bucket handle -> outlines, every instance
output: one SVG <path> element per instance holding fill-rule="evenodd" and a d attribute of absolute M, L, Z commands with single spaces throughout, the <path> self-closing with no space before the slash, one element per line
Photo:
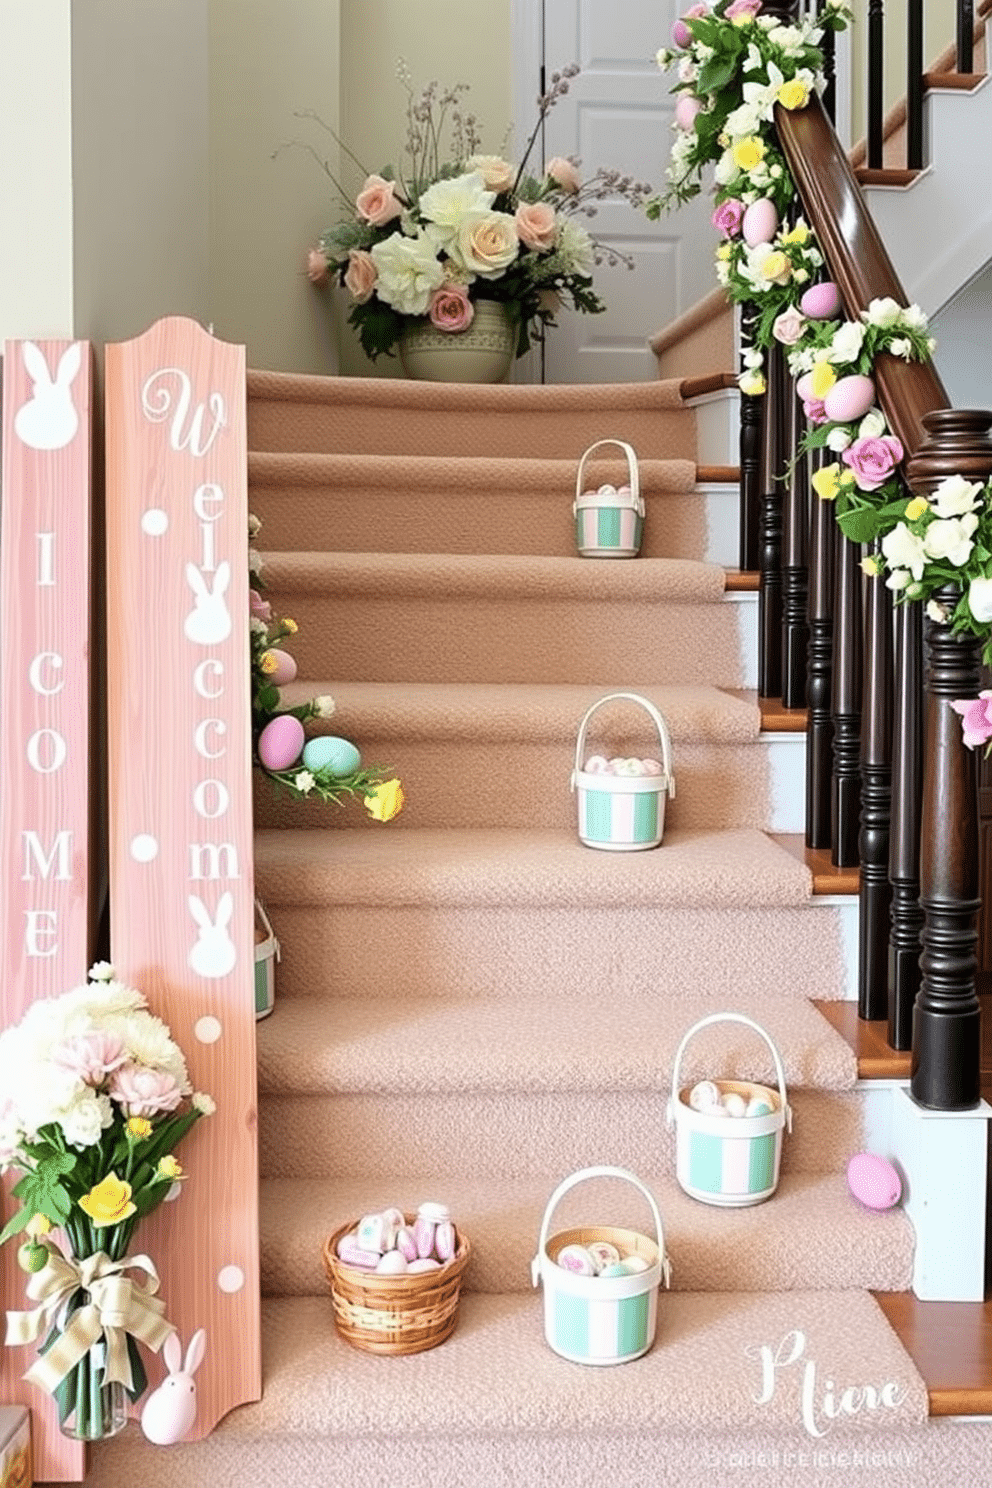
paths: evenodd
<path fill-rule="evenodd" d="M 273 939 L 275 950 L 275 958 L 277 962 L 281 961 L 281 948 L 261 899 L 256 895 L 254 900 L 256 912 L 269 938 Z"/>
<path fill-rule="evenodd" d="M 561 1183 L 549 1199 L 542 1222 L 539 1239 L 538 1252 L 531 1262 L 532 1285 L 538 1287 L 540 1280 L 540 1262 L 545 1250 L 549 1227 L 553 1212 L 564 1195 L 579 1183 L 591 1179 L 607 1177 L 617 1178 L 630 1182 L 644 1195 L 651 1209 L 662 1268 L 664 1286 L 669 1287 L 671 1278 L 671 1266 L 665 1251 L 664 1235 L 660 1214 L 654 1197 L 645 1185 L 630 1171 L 616 1166 L 598 1165 L 579 1170 L 568 1177 Z"/>
<path fill-rule="evenodd" d="M 665 785 L 661 788 L 666 790 L 670 800 L 675 798 L 675 781 L 672 767 L 671 746 L 669 732 L 663 716 L 651 701 L 638 694 L 630 692 L 618 692 L 602 697 L 590 706 L 580 724 L 576 742 L 575 767 L 571 782 L 572 792 L 576 787 L 576 776 L 580 771 L 587 727 L 594 712 L 605 703 L 618 700 L 629 700 L 643 707 L 649 714 L 655 724 L 661 745 Z"/>
<path fill-rule="evenodd" d="M 632 447 L 624 441 L 607 437 L 596 442 L 584 452 L 579 462 L 576 479 L 576 498 L 573 504 L 573 515 L 577 514 L 577 505 L 579 497 L 584 494 L 582 488 L 586 462 L 590 455 L 604 446 L 611 445 L 623 451 L 627 463 L 630 492 L 629 504 L 642 519 L 645 514 L 644 503 L 639 490 L 639 470 L 636 456 Z M 622 496 L 619 504 L 624 504 Z"/>
<path fill-rule="evenodd" d="M 704 1027 L 722 1022 L 735 1022 L 749 1027 L 762 1037 L 770 1050 L 774 1061 L 779 1093 L 788 1131 L 792 1132 L 792 1113 L 787 1098 L 783 1065 L 777 1048 L 770 1036 L 758 1023 L 742 1014 L 734 1013 L 717 1013 L 706 1016 L 690 1028 L 683 1037 L 677 1049 L 673 1068 L 671 1097 L 668 1105 L 667 1120 L 669 1126 L 673 1123 L 679 1089 L 681 1060 L 690 1039 Z"/>

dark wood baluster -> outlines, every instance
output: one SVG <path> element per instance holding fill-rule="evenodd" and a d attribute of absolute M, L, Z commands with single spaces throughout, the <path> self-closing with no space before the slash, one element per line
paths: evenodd
<path fill-rule="evenodd" d="M 883 160 L 883 68 L 884 46 L 884 0 L 869 0 L 868 11 L 868 109 L 867 132 L 867 166 L 873 169 L 881 168 Z"/>
<path fill-rule="evenodd" d="M 869 579 L 865 587 L 864 662 L 864 688 L 861 737 L 861 787 L 859 955 L 859 1017 L 868 1020 L 886 1018 L 888 1006 L 888 964 L 891 892 L 889 876 L 892 728 L 892 597 L 881 576 Z"/>
<path fill-rule="evenodd" d="M 958 0 L 957 11 L 957 72 L 962 73 L 971 73 L 973 69 L 974 13 L 973 0 Z"/>
<path fill-rule="evenodd" d="M 907 169 L 921 169 L 923 164 L 923 87 L 924 51 L 923 0 L 908 0 L 907 17 L 907 107 L 906 126 L 907 148 Z"/>
<path fill-rule="evenodd" d="M 924 918 L 920 964 L 922 976 L 914 1012 L 910 1091 L 923 1107 L 940 1110 L 970 1109 L 980 1100 L 980 1007 L 975 991 L 979 869 L 978 864 L 978 757 L 964 747 L 959 719 L 949 705 L 952 700 L 976 696 L 980 685 L 980 643 L 973 636 L 952 634 L 948 626 L 928 621 L 925 631 L 924 676 L 924 778 L 920 845 L 920 888 Z M 930 495 L 942 478 L 953 474 L 984 481 L 992 472 L 992 413 L 982 410 L 940 409 L 922 419 L 929 438 L 907 465 L 907 480 L 915 493 Z M 949 610 L 956 605 L 961 589 L 951 583 L 936 596 Z"/>
<path fill-rule="evenodd" d="M 833 754 L 832 679 L 833 631 L 834 557 L 836 524 L 832 502 L 815 498 L 812 511 L 810 546 L 809 624 L 809 646 L 807 700 L 806 823 L 805 839 L 807 847 L 824 849 L 831 847 L 831 817 Z M 813 465 L 823 464 L 822 451 L 813 455 Z"/>
<path fill-rule="evenodd" d="M 856 866 L 859 861 L 858 840 L 860 824 L 860 739 L 862 672 L 862 621 L 860 548 L 843 537 L 838 527 L 835 540 L 834 644 L 832 701 L 833 723 L 833 767 L 831 819 L 832 861 L 835 866 Z"/>
<path fill-rule="evenodd" d="M 763 448 L 763 472 L 759 543 L 759 665 L 758 688 L 759 696 L 780 698 L 782 694 L 782 547 L 784 490 L 781 476 L 785 469 L 783 429 L 785 417 L 785 393 L 786 371 L 782 349 L 776 345 L 767 352 L 767 383 Z"/>
<path fill-rule="evenodd" d="M 920 982 L 920 939 L 924 917 L 920 903 L 919 856 L 923 766 L 922 733 L 923 666 L 922 661 L 922 606 L 917 602 L 906 602 L 895 607 L 895 641 L 893 746 L 889 873 L 892 892 L 888 981 L 888 1043 L 895 1050 L 911 1049 L 913 1010 Z"/>
<path fill-rule="evenodd" d="M 786 455 L 788 462 L 795 461 L 786 488 L 782 560 L 782 699 L 785 708 L 800 708 L 806 705 L 809 641 L 808 604 L 809 580 L 808 557 L 809 519 L 809 501 L 808 462 L 806 457 L 797 458 L 796 453 L 805 430 L 805 420 L 801 402 L 795 394 L 792 380 L 783 366 L 786 399 L 792 410 L 787 415 L 790 434 Z"/>
<path fill-rule="evenodd" d="M 821 98 L 825 111 L 832 124 L 836 122 L 836 32 L 829 30 L 824 32 L 819 44 L 824 56 L 823 70 L 825 83 Z"/>
<path fill-rule="evenodd" d="M 740 490 L 739 567 L 744 572 L 757 572 L 759 565 L 759 523 L 761 500 L 763 436 L 766 396 L 752 396 L 742 393 L 740 399 Z M 753 345 L 754 327 L 758 317 L 758 308 L 753 304 L 745 304 L 741 312 L 741 339 L 744 346 Z"/>

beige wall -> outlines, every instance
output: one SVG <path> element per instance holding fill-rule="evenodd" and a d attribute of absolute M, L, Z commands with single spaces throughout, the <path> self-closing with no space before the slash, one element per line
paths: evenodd
<path fill-rule="evenodd" d="M 341 0 L 341 137 L 369 170 L 378 171 L 387 164 L 398 164 L 405 140 L 407 95 L 396 76 L 396 62 L 402 58 L 410 69 L 415 92 L 436 78 L 444 86 L 467 82 L 466 111 L 476 115 L 485 153 L 501 152 L 511 123 L 511 34 L 512 0 L 366 0 Z M 336 295 L 341 334 L 341 371 L 357 375 L 396 375 L 396 363 L 369 364 L 346 321 L 347 303 L 344 294 Z M 342 182 L 355 190 L 363 179 L 353 165 Z"/>
<path fill-rule="evenodd" d="M 0 7 L 0 340 L 29 337 L 66 338 L 73 334 L 73 220 L 72 213 L 70 0 L 2 0 Z"/>
<path fill-rule="evenodd" d="M 338 124 L 339 0 L 210 0 L 210 317 L 223 338 L 245 342 L 249 366 L 324 373 L 336 371 L 336 349 L 328 303 L 309 283 L 304 272 L 307 251 L 327 221 L 330 186 L 316 161 L 298 148 L 272 155 L 282 143 L 304 134 L 294 112 L 312 108 L 335 130 Z M 314 130 L 313 137 L 323 150 L 329 138 Z"/>

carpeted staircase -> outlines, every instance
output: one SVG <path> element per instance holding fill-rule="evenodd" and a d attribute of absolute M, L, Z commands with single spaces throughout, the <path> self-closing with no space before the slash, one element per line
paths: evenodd
<path fill-rule="evenodd" d="M 696 479 L 695 423 L 674 382 L 603 388 L 451 387 L 254 373 L 249 383 L 250 489 L 273 607 L 297 619 L 301 693 L 332 692 L 338 712 L 326 725 L 402 776 L 408 805 L 394 822 L 257 791 L 256 883 L 282 944 L 275 1013 L 258 1027 L 264 1399 L 227 1417 L 205 1442 L 157 1452 L 134 1428 L 93 1452 L 92 1482 L 141 1488 L 370 1482 L 497 1488 L 657 1488 L 765 1481 L 815 1485 L 862 1473 L 887 1486 L 970 1481 L 972 1455 L 986 1450 L 980 1428 L 927 1422 L 927 1389 L 869 1293 L 908 1287 L 914 1236 L 904 1213 L 860 1210 L 845 1187 L 846 1159 L 865 1144 L 865 1109 L 852 1052 L 812 1004 L 841 996 L 844 953 L 838 912 L 813 904 L 807 867 L 771 838 L 771 760 L 750 685 L 753 595 L 727 594 L 724 569 L 702 561 L 710 538 Z M 673 1291 L 661 1294 L 656 1346 L 642 1359 L 611 1370 L 565 1363 L 549 1349 L 529 1271 L 547 1198 L 570 1171 L 599 1162 L 633 1169 L 657 1197 L 673 1271 Z M 666 1104 L 679 1040 L 706 1013 L 733 1010 L 757 1019 L 781 1050 L 794 1118 L 777 1195 L 757 1208 L 721 1210 L 692 1201 L 677 1188 Z M 391 1202 L 409 1208 L 429 1197 L 446 1201 L 473 1245 L 457 1331 L 441 1348 L 403 1358 L 372 1358 L 337 1337 L 320 1255 L 324 1238 L 348 1219 Z M 593 700 L 621 688 L 647 693 L 670 721 L 677 785 L 659 850 L 599 853 L 579 844 L 569 783 L 579 722 Z M 627 438 L 641 457 L 648 511 L 644 555 L 630 563 L 576 557 L 570 513 L 577 459 L 592 441 Z M 681 1074 L 774 1079 L 764 1043 L 738 1024 L 716 1024 L 689 1045 Z M 552 1230 L 583 1222 L 650 1228 L 643 1200 L 628 1184 L 602 1181 L 578 1187 L 559 1208 Z M 589 742 L 609 753 L 658 753 L 648 715 L 621 703 L 599 711 Z"/>

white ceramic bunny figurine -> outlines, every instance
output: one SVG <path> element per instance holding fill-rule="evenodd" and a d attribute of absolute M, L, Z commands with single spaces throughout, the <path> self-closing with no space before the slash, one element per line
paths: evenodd
<path fill-rule="evenodd" d="M 177 1333 L 171 1332 L 162 1348 L 169 1374 L 146 1401 L 141 1414 L 141 1427 L 146 1437 L 156 1445 L 172 1445 L 187 1435 L 195 1423 L 197 1408 L 196 1384 L 193 1377 L 205 1356 L 206 1336 L 204 1329 L 198 1329 L 192 1337 L 183 1364 L 181 1342 Z"/>
<path fill-rule="evenodd" d="M 14 422 L 15 432 L 25 445 L 36 450 L 52 450 L 64 448 L 72 441 L 78 429 L 78 415 L 72 401 L 70 386 L 80 369 L 82 354 L 80 344 L 75 342 L 62 355 L 54 381 L 51 376 L 44 354 L 34 342 L 28 341 L 23 344 L 23 363 L 34 384 L 30 399 L 17 412 Z"/>
<path fill-rule="evenodd" d="M 229 585 L 231 573 L 229 561 L 223 560 L 217 567 L 213 578 L 212 589 L 208 591 L 202 572 L 191 562 L 187 562 L 186 569 L 187 582 L 194 595 L 194 609 L 187 614 L 184 624 L 184 630 L 188 639 L 200 645 L 212 645 L 224 641 L 231 633 L 231 621 L 224 595 Z"/>
<path fill-rule="evenodd" d="M 189 952 L 189 962 L 193 970 L 200 976 L 214 979 L 226 976 L 235 966 L 237 955 L 236 948 L 229 935 L 227 928 L 233 914 L 233 898 L 230 891 L 224 891 L 218 900 L 215 923 L 211 918 L 208 910 L 198 895 L 190 894 L 188 900 L 190 912 L 198 927 L 198 939 Z"/>

